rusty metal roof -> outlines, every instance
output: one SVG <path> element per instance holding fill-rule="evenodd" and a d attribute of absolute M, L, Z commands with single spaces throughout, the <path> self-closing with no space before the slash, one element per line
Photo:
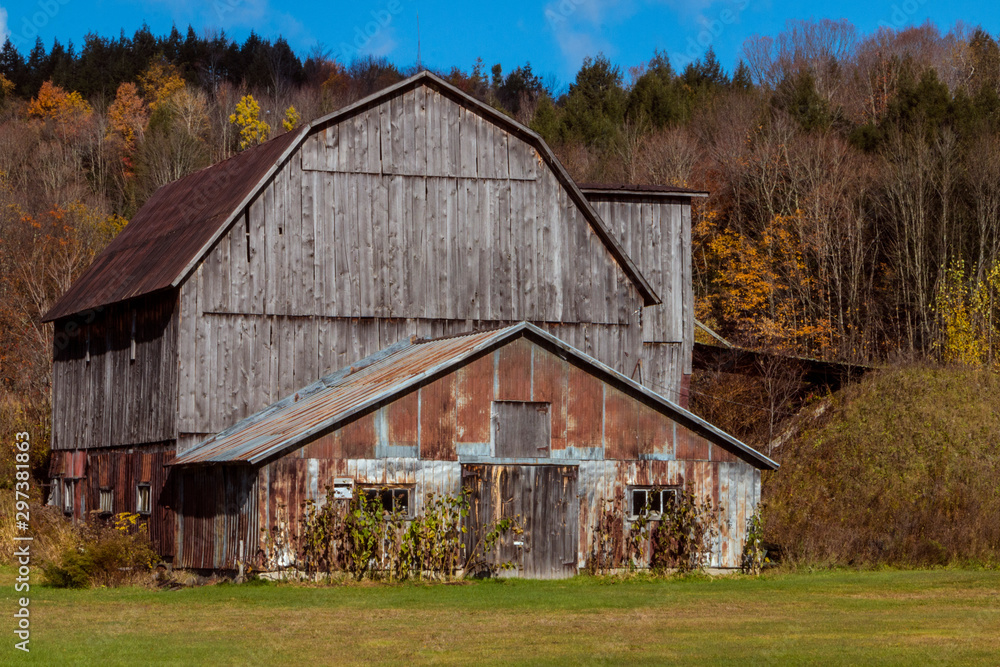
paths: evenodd
<path fill-rule="evenodd" d="M 707 197 L 709 192 L 701 190 L 679 187 L 655 185 L 643 185 L 616 183 L 580 183 L 579 188 L 586 196 L 599 195 L 664 196 L 695 197 Z"/>
<path fill-rule="evenodd" d="M 529 323 L 523 322 L 505 328 L 431 340 L 413 339 L 397 343 L 349 367 L 323 378 L 240 422 L 176 457 L 169 465 L 217 464 L 222 463 L 260 464 L 281 456 L 311 439 L 344 425 L 353 419 L 483 354 L 523 337 L 557 350 L 564 356 L 573 358 L 590 372 L 607 381 L 641 394 L 646 401 L 677 422 L 748 461 L 760 469 L 777 469 L 775 462 L 688 411 Z"/>
<path fill-rule="evenodd" d="M 123 230 L 59 299 L 42 318 L 48 321 L 176 286 L 186 275 L 186 269 L 206 251 L 223 227 L 276 167 L 287 150 L 302 133 L 289 132 L 260 145 L 246 150 L 224 161 L 191 174 L 158 189 Z"/>
<path fill-rule="evenodd" d="M 290 132 L 162 187 L 152 196 L 123 230 L 43 317 L 43 321 L 49 321 L 180 285 L 238 214 L 266 183 L 270 176 L 309 134 L 371 108 L 391 97 L 423 84 L 484 116 L 534 146 L 580 209 L 591 226 L 648 305 L 660 303 L 659 297 L 550 149 L 537 133 L 428 72 L 424 71 L 326 116 L 316 119 L 297 132 Z"/>

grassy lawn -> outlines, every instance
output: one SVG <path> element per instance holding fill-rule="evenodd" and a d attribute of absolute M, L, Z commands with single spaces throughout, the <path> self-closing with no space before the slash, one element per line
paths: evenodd
<path fill-rule="evenodd" d="M 643 579 L 611 583 L 585 577 L 559 582 L 506 581 L 453 585 L 427 585 L 311 587 L 284 585 L 221 585 L 172 592 L 137 589 L 69 591 L 33 586 L 31 592 L 31 662 L 87 664 L 208 663 L 217 664 L 281 664 L 438 662 L 449 663 L 738 663 L 911 664 L 931 662 L 996 664 L 1000 657 L 1000 572 L 937 570 L 933 571 L 835 572 L 774 575 L 758 579 L 730 578 L 655 581 Z M 9 624 L 14 604 L 11 569 L 0 570 Z"/>

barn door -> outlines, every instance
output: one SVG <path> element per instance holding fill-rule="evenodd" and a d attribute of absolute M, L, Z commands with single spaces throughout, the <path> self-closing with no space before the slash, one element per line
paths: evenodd
<path fill-rule="evenodd" d="M 508 535 L 485 556 L 490 564 L 513 562 L 519 564 L 519 570 L 507 573 L 532 578 L 558 578 L 576 575 L 579 540 L 579 502 L 577 494 L 577 467 L 548 465 L 501 465 L 467 464 L 462 467 L 464 484 L 470 491 L 470 511 L 467 517 L 465 539 L 468 554 L 475 548 L 481 553 L 486 530 L 498 519 L 520 515 L 524 533 L 518 536 Z"/>

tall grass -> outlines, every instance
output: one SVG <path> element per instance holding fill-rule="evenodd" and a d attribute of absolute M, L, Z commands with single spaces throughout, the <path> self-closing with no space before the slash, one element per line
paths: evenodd
<path fill-rule="evenodd" d="M 832 405 L 815 423 L 809 424 L 781 448 L 782 468 L 765 479 L 763 494 L 765 538 L 780 545 L 787 560 L 798 563 L 862 565 L 890 564 L 908 566 L 962 563 L 1000 565 L 1000 376 L 985 370 L 929 368 L 908 368 L 878 373 L 832 398 Z"/>

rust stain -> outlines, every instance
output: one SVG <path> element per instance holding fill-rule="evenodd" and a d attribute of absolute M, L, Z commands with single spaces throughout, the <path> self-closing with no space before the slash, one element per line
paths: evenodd
<path fill-rule="evenodd" d="M 416 446 L 418 442 L 419 425 L 418 418 L 419 391 L 412 391 L 394 401 L 384 408 L 387 427 L 387 439 L 389 445 L 398 446 Z"/>
<path fill-rule="evenodd" d="M 420 445 L 420 459 L 458 460 L 455 448 L 456 422 L 455 390 L 456 386 L 455 374 L 451 373 L 425 386 L 420 389 L 421 402 Z"/>
<path fill-rule="evenodd" d="M 601 447 L 602 441 L 603 388 L 601 382 L 586 371 L 575 366 L 570 366 L 568 377 L 567 420 L 567 446 L 589 448 Z"/>
<path fill-rule="evenodd" d="M 496 351 L 497 359 L 497 393 L 496 400 L 521 401 L 531 401 L 531 352 L 532 344 L 523 337 Z"/>
<path fill-rule="evenodd" d="M 494 355 L 488 354 L 459 369 L 457 373 L 457 417 L 457 442 L 466 443 L 481 443 L 490 441 L 490 420 L 491 406 L 494 396 Z"/>
<path fill-rule="evenodd" d="M 637 460 L 639 455 L 637 430 L 638 412 L 637 401 L 613 387 L 607 386 L 605 390 L 605 424 L 604 428 L 605 458 L 624 460 Z"/>
<path fill-rule="evenodd" d="M 551 402 L 551 446 L 553 450 L 565 449 L 567 441 L 567 397 L 569 382 L 569 363 L 538 347 L 534 347 L 533 372 L 534 401 Z"/>
<path fill-rule="evenodd" d="M 376 440 L 375 431 L 374 413 L 369 413 L 347 424 L 337 432 L 341 439 L 342 456 L 346 458 L 375 458 L 375 445 Z"/>

